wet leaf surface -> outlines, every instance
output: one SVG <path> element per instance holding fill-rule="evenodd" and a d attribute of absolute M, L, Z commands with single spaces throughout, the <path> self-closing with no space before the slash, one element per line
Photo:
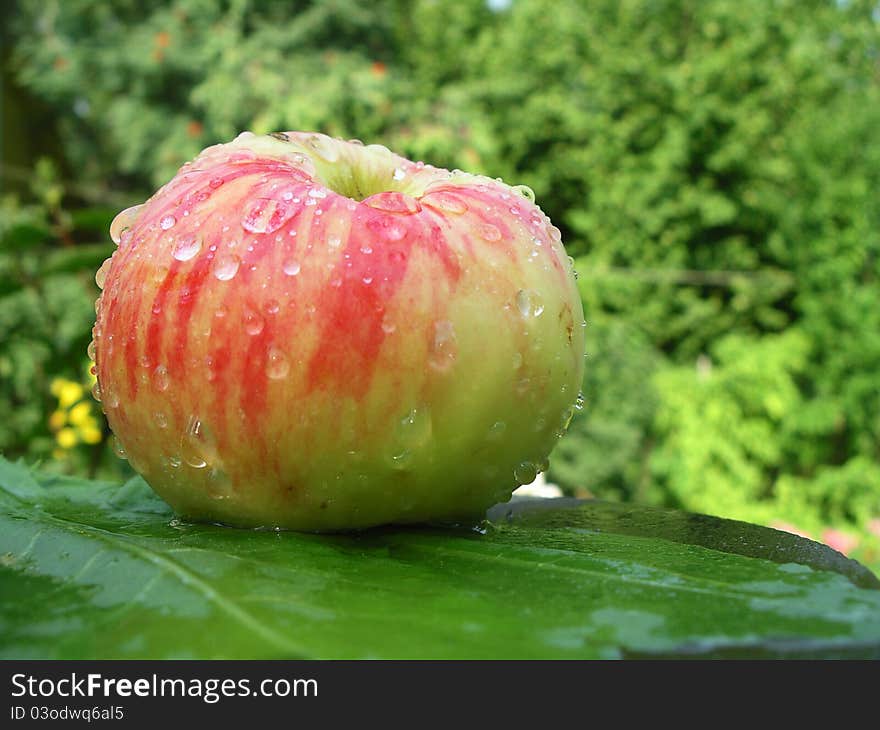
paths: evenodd
<path fill-rule="evenodd" d="M 0 658 L 501 658 L 506 657 L 571 658 L 647 656 L 880 657 L 880 591 L 871 572 L 824 546 L 774 530 L 724 520 L 627 505 L 560 500 L 559 505 L 520 503 L 493 508 L 485 534 L 466 527 L 383 528 L 354 534 L 316 535 L 177 523 L 168 507 L 139 479 L 120 485 L 45 476 L 0 459 Z"/>

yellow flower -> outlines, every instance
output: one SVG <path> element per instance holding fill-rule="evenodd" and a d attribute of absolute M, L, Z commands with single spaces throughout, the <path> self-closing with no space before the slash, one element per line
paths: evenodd
<path fill-rule="evenodd" d="M 76 433 L 72 428 L 66 427 L 60 430 L 56 435 L 56 440 L 59 446 L 63 449 L 71 449 L 76 445 L 78 441 Z"/>
<path fill-rule="evenodd" d="M 81 384 L 71 381 L 63 379 L 58 379 L 52 383 L 53 392 L 58 398 L 60 408 L 68 408 L 81 400 L 84 394 L 84 388 Z M 58 383 L 56 388 L 56 382 Z"/>
<path fill-rule="evenodd" d="M 49 416 L 49 425 L 51 430 L 56 431 L 65 426 L 67 422 L 67 413 L 61 410 L 56 410 Z"/>
<path fill-rule="evenodd" d="M 93 420 L 91 423 L 85 425 L 79 429 L 79 434 L 82 441 L 87 444 L 96 444 L 101 442 L 102 438 L 102 433 Z"/>
<path fill-rule="evenodd" d="M 84 426 L 91 418 L 91 403 L 84 401 L 76 404 L 69 412 L 69 420 L 72 425 L 80 427 Z"/>

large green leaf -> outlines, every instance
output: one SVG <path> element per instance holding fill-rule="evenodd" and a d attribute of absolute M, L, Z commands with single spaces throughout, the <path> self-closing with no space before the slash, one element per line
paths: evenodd
<path fill-rule="evenodd" d="M 816 543 L 772 530 L 713 518 L 592 502 L 563 501 L 563 508 L 517 504 L 494 507 L 484 528 L 390 528 L 343 535 L 318 535 L 181 524 L 139 478 L 120 485 L 49 477 L 0 459 L 0 656 L 9 658 L 322 657 L 463 657 L 778 656 L 880 656 L 880 592 L 876 578 L 859 565 Z"/>

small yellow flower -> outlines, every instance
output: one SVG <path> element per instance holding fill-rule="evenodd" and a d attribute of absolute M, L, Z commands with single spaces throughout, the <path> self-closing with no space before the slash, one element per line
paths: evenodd
<path fill-rule="evenodd" d="M 61 385 L 59 386 L 57 396 L 59 400 L 59 408 L 69 408 L 83 398 L 84 394 L 84 387 L 80 384 L 75 382 L 62 379 Z"/>
<path fill-rule="evenodd" d="M 93 423 L 88 424 L 79 429 L 79 434 L 82 441 L 87 444 L 93 445 L 101 442 L 102 438 L 102 432 L 93 421 Z"/>
<path fill-rule="evenodd" d="M 67 412 L 60 410 L 56 410 L 49 416 L 49 425 L 51 430 L 56 431 L 65 426 L 67 422 Z"/>
<path fill-rule="evenodd" d="M 63 449 L 71 449 L 76 445 L 78 441 L 76 433 L 72 428 L 66 427 L 60 430 L 56 435 L 56 440 L 59 446 Z"/>
<path fill-rule="evenodd" d="M 69 413 L 69 420 L 72 425 L 80 427 L 86 425 L 89 420 L 91 420 L 91 404 L 85 400 L 72 407 Z"/>

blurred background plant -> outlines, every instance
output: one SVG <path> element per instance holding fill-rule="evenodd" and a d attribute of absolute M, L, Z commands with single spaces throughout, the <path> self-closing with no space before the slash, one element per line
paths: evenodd
<path fill-rule="evenodd" d="M 99 412 L 83 395 L 88 386 L 84 354 L 93 317 L 94 271 L 111 249 L 106 230 L 114 212 L 141 200 L 203 146 L 232 138 L 242 130 L 310 129 L 382 143 L 410 157 L 531 185 L 576 259 L 589 327 L 585 409 L 553 455 L 549 477 L 574 494 L 665 505 L 764 523 L 810 535 L 880 568 L 880 55 L 880 11 L 876 0 L 391 0 L 376 1 L 135 0 L 16 0 L 0 7 L 3 62 L 2 209 L 0 253 L 0 452 L 48 461 L 51 467 L 115 478 L 127 467 L 111 458 Z"/>

